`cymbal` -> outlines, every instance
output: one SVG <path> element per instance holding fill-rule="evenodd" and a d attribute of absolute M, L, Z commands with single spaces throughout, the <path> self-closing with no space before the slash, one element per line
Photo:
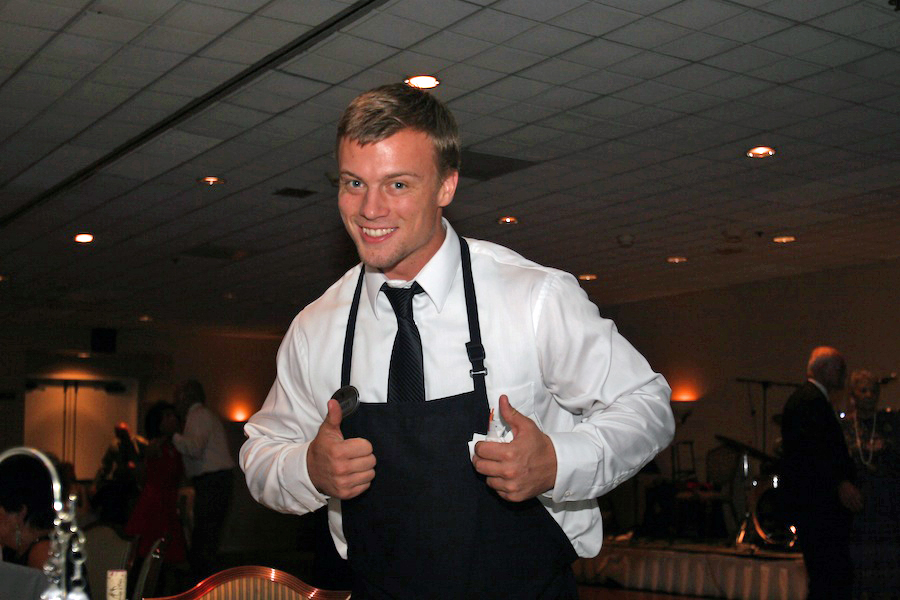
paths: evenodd
<path fill-rule="evenodd" d="M 720 441 L 726 446 L 731 448 L 741 453 L 746 453 L 750 456 L 760 460 L 774 462 L 776 458 L 758 449 L 744 443 L 722 435 L 716 434 L 715 438 Z"/>

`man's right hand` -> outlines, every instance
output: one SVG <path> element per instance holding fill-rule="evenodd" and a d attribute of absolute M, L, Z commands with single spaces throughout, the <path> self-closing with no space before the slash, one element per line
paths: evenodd
<path fill-rule="evenodd" d="M 344 500 L 357 496 L 367 489 L 374 478 L 376 461 L 371 443 L 362 437 L 345 440 L 340 428 L 341 418 L 341 410 L 337 401 L 331 398 L 328 402 L 328 413 L 317 434 L 310 444 L 307 454 L 307 466 L 310 479 L 318 491 L 332 497 Z"/>

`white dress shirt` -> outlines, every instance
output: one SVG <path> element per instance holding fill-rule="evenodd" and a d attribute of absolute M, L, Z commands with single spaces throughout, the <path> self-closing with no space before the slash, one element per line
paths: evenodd
<path fill-rule="evenodd" d="M 599 312 L 572 275 L 530 262 L 507 248 L 483 241 L 468 239 L 483 342 L 486 351 L 487 389 L 490 406 L 495 409 L 502 393 L 519 412 L 531 418 L 552 439 L 558 463 L 555 486 L 539 498 L 568 536 L 579 556 L 595 556 L 603 539 L 597 499 L 634 474 L 671 441 L 674 431 L 669 385 Z M 344 335 L 359 269 L 354 267 L 294 319 L 277 354 L 277 377 L 261 410 L 247 422 L 240 460 L 252 497 L 278 511 L 301 514 L 329 504 L 329 521 L 338 551 L 346 557 L 339 502 L 318 492 L 310 481 L 306 459 L 307 448 L 327 413 L 327 402 L 340 383 Z M 458 236 L 444 219 L 447 235 L 441 248 L 415 278 L 425 292 L 414 297 L 413 311 L 423 344 L 426 399 L 438 399 L 474 390 L 465 345 L 469 340 Z M 397 325 L 389 300 L 379 290 L 386 277 L 380 272 L 367 270 L 356 324 L 350 383 L 358 388 L 362 402 L 386 402 L 389 362 Z"/>
<path fill-rule="evenodd" d="M 207 407 L 201 403 L 194 403 L 188 410 L 183 434 L 175 433 L 172 440 L 176 448 L 182 456 L 187 476 L 192 477 L 233 468 L 235 465 L 230 453 L 223 424 L 219 418 Z"/>

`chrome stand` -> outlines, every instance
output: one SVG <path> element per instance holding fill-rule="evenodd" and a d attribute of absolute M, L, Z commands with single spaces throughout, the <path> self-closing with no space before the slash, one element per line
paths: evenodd
<path fill-rule="evenodd" d="M 41 595 L 41 600 L 90 600 L 84 590 L 85 537 L 82 531 L 78 528 L 75 515 L 75 497 L 70 495 L 67 504 L 63 504 L 61 483 L 56 468 L 45 454 L 35 449 L 26 447 L 15 447 L 0 454 L 0 462 L 16 455 L 30 456 L 41 461 L 50 474 L 53 499 L 53 508 L 56 514 L 54 521 L 54 530 L 51 536 L 51 549 L 43 571 L 49 581 L 49 586 Z M 72 560 L 72 572 L 70 577 L 68 571 L 68 559 L 70 555 Z"/>

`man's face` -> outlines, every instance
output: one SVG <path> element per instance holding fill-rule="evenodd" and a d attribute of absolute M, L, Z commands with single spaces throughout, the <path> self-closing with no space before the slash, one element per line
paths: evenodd
<path fill-rule="evenodd" d="M 454 171 L 441 181 L 436 164 L 434 146 L 426 133 L 410 129 L 405 129 L 381 141 L 363 146 L 346 138 L 339 143 L 338 160 L 340 174 L 339 207 L 345 227 L 356 246 L 361 259 L 366 265 L 381 270 L 390 279 L 411 280 L 441 247 L 444 237 L 441 221 L 442 209 L 452 201 L 459 175 Z"/>

